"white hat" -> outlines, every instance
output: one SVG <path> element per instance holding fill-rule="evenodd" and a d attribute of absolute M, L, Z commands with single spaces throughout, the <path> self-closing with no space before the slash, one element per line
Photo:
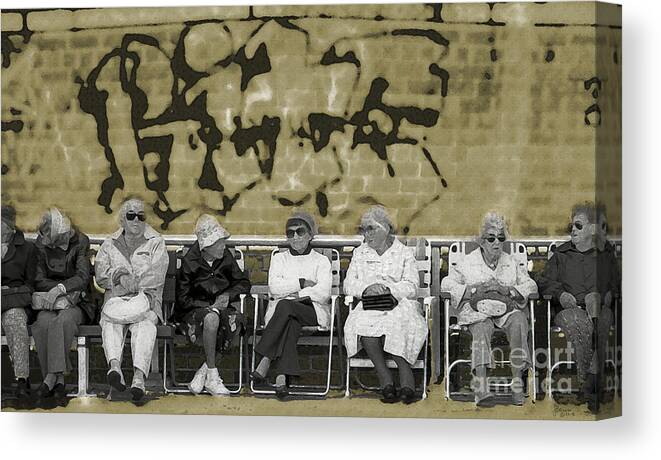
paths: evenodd
<path fill-rule="evenodd" d="M 230 233 L 221 226 L 215 217 L 208 214 L 203 214 L 198 219 L 196 224 L 195 233 L 201 250 L 202 249 L 211 246 L 220 239 L 229 238 Z"/>

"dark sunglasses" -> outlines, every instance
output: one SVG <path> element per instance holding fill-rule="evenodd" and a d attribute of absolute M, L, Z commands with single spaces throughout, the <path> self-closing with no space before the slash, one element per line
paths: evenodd
<path fill-rule="evenodd" d="M 361 226 L 358 228 L 359 234 L 370 234 L 374 233 L 380 229 L 381 227 L 369 225 L 370 226 Z"/>
<path fill-rule="evenodd" d="M 574 222 L 573 221 L 572 226 L 579 230 L 582 230 L 583 228 L 583 224 L 579 222 Z"/>
<path fill-rule="evenodd" d="M 307 229 L 300 227 L 299 228 L 293 229 L 288 229 L 286 230 L 286 234 L 287 238 L 293 238 L 295 235 L 301 237 L 307 234 L 308 233 Z"/>
<path fill-rule="evenodd" d="M 499 242 L 504 242 L 506 241 L 506 237 L 502 235 L 499 236 L 497 238 L 495 237 L 493 236 L 485 237 L 485 240 L 491 243 L 495 242 L 496 238 Z"/>
<path fill-rule="evenodd" d="M 126 219 L 130 221 L 132 221 L 137 217 L 139 221 L 144 222 L 146 218 L 144 213 L 140 213 L 128 212 L 126 214 Z"/>

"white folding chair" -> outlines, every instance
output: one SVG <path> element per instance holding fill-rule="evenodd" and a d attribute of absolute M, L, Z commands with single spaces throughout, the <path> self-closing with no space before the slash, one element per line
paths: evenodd
<path fill-rule="evenodd" d="M 420 281 L 416 296 L 423 306 L 425 317 L 425 321 L 429 330 L 430 312 L 433 298 L 431 295 L 431 247 L 428 241 L 423 238 L 412 238 L 401 242 L 403 242 L 412 250 L 416 260 Z M 367 357 L 347 357 L 346 372 L 345 397 L 351 397 L 350 382 L 350 368 L 373 368 L 373 362 Z M 429 331 L 428 329 L 423 348 L 421 351 L 422 358 L 419 357 L 413 365 L 412 369 L 423 369 L 422 394 L 422 399 L 426 399 L 427 395 L 427 371 Z M 345 303 L 351 310 L 356 305 L 352 296 L 345 296 Z M 386 359 L 386 365 L 390 368 L 397 368 L 395 361 L 391 359 Z M 364 385 L 359 381 L 360 385 L 365 389 L 376 391 L 378 387 Z"/>
<path fill-rule="evenodd" d="M 560 327 L 552 325 L 551 316 L 552 311 L 551 306 L 552 297 L 545 294 L 544 299 L 547 305 L 547 358 L 548 366 L 546 390 L 549 398 L 553 398 L 553 392 L 564 393 L 571 393 L 575 390 L 570 386 L 563 388 L 559 387 L 554 389 L 552 386 L 552 378 L 553 372 L 559 369 L 559 367 L 565 365 L 569 367 L 576 365 L 575 360 L 567 359 L 556 359 L 552 354 L 552 346 L 551 348 L 552 335 L 560 339 L 565 338 L 565 334 Z M 607 391 L 617 390 L 619 383 L 618 371 L 616 363 L 618 346 L 617 341 L 618 334 L 617 327 L 617 319 L 619 298 L 613 298 L 613 323 L 610 328 L 609 333 L 609 342 L 612 336 L 613 346 L 606 349 L 612 354 L 609 358 L 607 355 L 605 363 L 613 367 L 614 371 L 614 384 L 606 388 Z M 557 246 L 562 243 L 554 242 L 549 245 L 547 253 L 549 261 L 555 252 Z"/>
<path fill-rule="evenodd" d="M 299 396 L 310 396 L 325 397 L 331 389 L 332 363 L 333 344 L 337 346 L 341 364 L 342 346 L 339 312 L 337 310 L 337 302 L 340 292 L 340 259 L 338 250 L 325 248 L 312 249 L 326 256 L 331 263 L 332 282 L 331 293 L 331 313 L 328 327 L 316 326 L 303 326 L 297 344 L 301 346 L 328 346 L 327 364 L 325 385 L 313 385 L 293 384 L 289 385 L 289 394 Z M 263 320 L 269 294 L 267 286 L 254 286 L 251 292 L 254 299 L 254 306 L 251 370 L 255 371 L 256 361 L 255 347 L 260 337 L 259 333 L 264 330 Z M 275 394 L 275 388 L 272 384 L 257 385 L 251 377 L 250 382 L 251 392 L 255 394 Z M 271 257 L 278 252 L 287 249 L 281 248 L 272 250 Z M 260 306 L 265 306 L 261 311 Z"/>
<path fill-rule="evenodd" d="M 190 391 L 185 383 L 181 383 L 176 380 L 176 370 L 174 356 L 174 332 L 171 340 L 165 340 L 163 356 L 163 385 L 165 393 L 190 393 Z M 243 385 L 243 373 L 244 339 L 242 334 L 239 339 L 239 358 L 238 381 L 235 385 L 225 383 L 231 394 L 236 394 L 240 393 Z M 169 321 L 172 312 L 176 301 L 176 295 L 170 302 L 166 302 L 164 297 L 163 307 L 166 320 L 166 324 L 174 330 L 176 326 Z M 234 257 L 239 268 L 243 271 L 245 270 L 245 262 L 243 252 L 237 248 L 228 248 L 230 252 Z M 176 266 L 177 272 L 181 267 L 181 260 L 189 248 L 181 247 L 176 253 Z M 240 294 L 240 313 L 243 314 L 245 310 L 245 301 L 247 294 Z M 172 385 L 168 387 L 168 374 L 170 374 Z M 170 348 L 170 356 L 168 361 L 168 348 Z"/>
<path fill-rule="evenodd" d="M 445 317 L 445 400 L 452 399 L 452 394 L 469 396 L 474 393 L 458 392 L 451 393 L 450 375 L 453 368 L 458 365 L 471 363 L 471 359 L 456 359 L 450 363 L 450 338 L 455 336 L 458 341 L 462 333 L 470 334 L 468 327 L 456 324 L 451 324 L 451 318 L 457 318 L 458 312 L 455 308 L 450 306 L 451 297 L 449 292 L 441 292 L 441 297 L 444 303 Z M 463 259 L 474 250 L 478 250 L 477 242 L 455 242 L 450 246 L 449 255 L 449 271 L 452 272 Z M 503 250 L 515 257 L 516 263 L 528 269 L 527 250 L 523 243 L 510 242 L 504 245 Z M 532 356 L 534 357 L 535 346 L 534 329 L 535 320 L 534 313 L 534 304 L 539 297 L 536 293 L 528 297 Z M 488 377 L 489 388 L 506 388 L 512 386 L 513 380 L 502 377 Z M 536 402 L 536 382 L 535 361 L 533 357 L 532 379 L 533 393 L 533 402 Z M 509 359 L 494 360 L 496 365 L 512 364 Z M 495 334 L 499 329 L 494 330 Z"/>

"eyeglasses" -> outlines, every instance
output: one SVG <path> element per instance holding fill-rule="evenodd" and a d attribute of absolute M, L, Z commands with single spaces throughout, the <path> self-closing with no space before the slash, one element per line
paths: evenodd
<path fill-rule="evenodd" d="M 132 221 L 137 217 L 139 221 L 144 222 L 146 218 L 144 213 L 140 213 L 128 212 L 126 214 L 126 219 L 130 221 Z"/>
<path fill-rule="evenodd" d="M 492 243 L 496 241 L 496 239 L 501 243 L 506 241 L 506 237 L 503 235 L 497 236 L 499 237 L 491 236 L 485 237 L 484 239 L 490 243 Z"/>
<path fill-rule="evenodd" d="M 579 222 L 573 222 L 572 225 L 574 227 L 578 230 L 582 230 L 583 228 L 583 224 Z"/>
<path fill-rule="evenodd" d="M 307 229 L 300 227 L 299 228 L 293 229 L 288 229 L 286 230 L 286 234 L 287 238 L 293 238 L 295 235 L 300 237 L 304 236 L 308 233 Z"/>
<path fill-rule="evenodd" d="M 383 228 L 384 227 L 378 226 L 369 225 L 367 226 L 361 226 L 358 228 L 359 234 L 372 234 Z"/>

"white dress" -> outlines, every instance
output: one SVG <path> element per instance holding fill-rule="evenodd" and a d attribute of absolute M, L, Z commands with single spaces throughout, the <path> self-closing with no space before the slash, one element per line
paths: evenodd
<path fill-rule="evenodd" d="M 451 293 L 451 306 L 458 310 L 458 324 L 467 325 L 483 321 L 489 317 L 483 313 L 474 310 L 468 303 L 460 304 L 467 286 L 471 284 L 484 283 L 491 281 L 495 281 L 504 286 L 513 287 L 520 293 L 524 300 L 518 307 L 524 309 L 529 295 L 537 292 L 537 284 L 530 278 L 526 266 L 520 266 L 512 255 L 502 252 L 495 269 L 491 269 L 484 261 L 479 248 L 464 257 L 463 261 L 442 280 L 440 289 Z M 498 318 L 492 318 L 496 326 L 501 327 L 514 310 Z"/>
<path fill-rule="evenodd" d="M 411 364 L 415 362 L 426 338 L 428 330 L 419 303 L 415 300 L 419 283 L 419 277 L 413 252 L 396 239 L 392 245 L 381 256 L 365 243 L 354 250 L 344 283 L 344 294 L 360 298 L 365 288 L 375 283 L 379 283 L 388 287 L 398 303 L 391 311 L 363 310 L 361 302 L 350 313 L 344 326 L 345 340 L 348 356 L 354 356 L 363 347 L 358 337 L 377 337 L 384 336 L 384 351 L 393 355 L 402 357 Z"/>

